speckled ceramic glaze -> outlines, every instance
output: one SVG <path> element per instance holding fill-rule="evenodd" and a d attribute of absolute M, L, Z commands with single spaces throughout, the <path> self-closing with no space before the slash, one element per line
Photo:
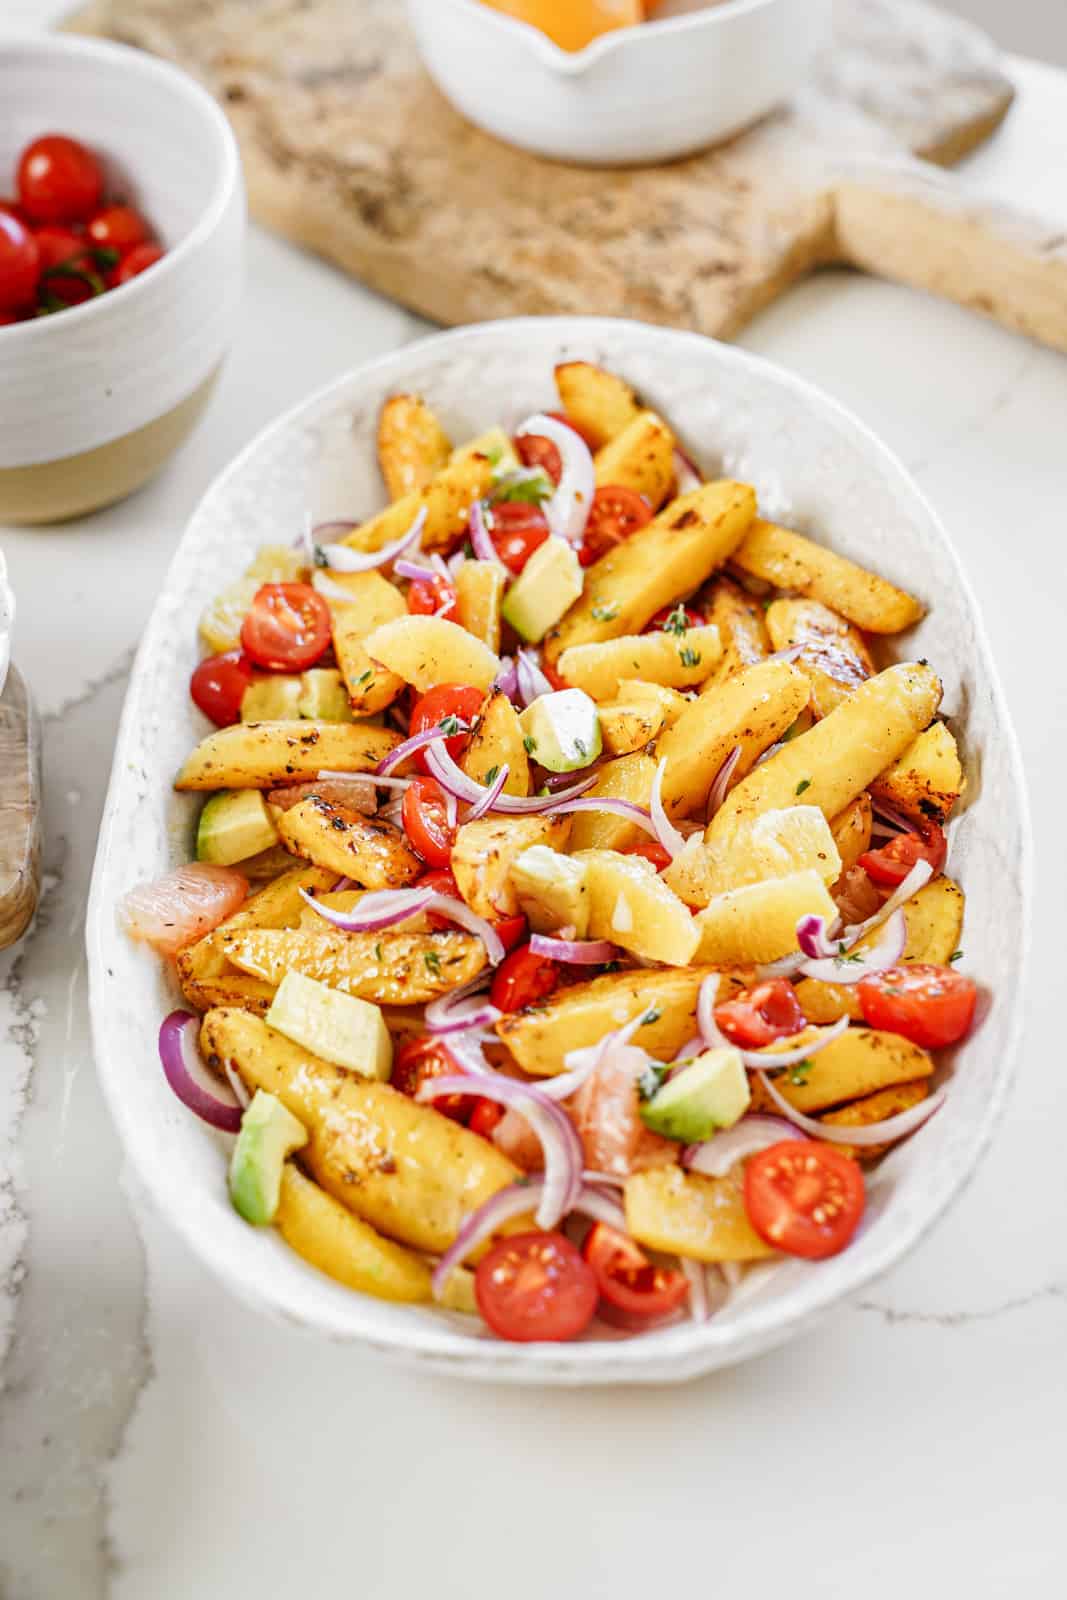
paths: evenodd
<path fill-rule="evenodd" d="M 784 1341 L 897 1262 L 931 1227 L 971 1174 L 1000 1113 L 1012 1072 L 1022 1012 L 1029 915 L 1030 844 L 1026 800 L 1016 747 L 975 603 L 942 527 L 903 467 L 859 422 L 808 385 L 748 355 L 692 335 L 618 321 L 566 318 L 500 322 L 433 337 L 364 367 L 305 403 L 254 442 L 208 493 L 187 531 L 142 642 L 124 715 L 96 866 L 88 924 L 94 1038 L 100 1076 L 129 1156 L 149 1194 L 208 1266 L 246 1302 L 323 1337 L 355 1342 L 444 1371 L 485 1379 L 566 1384 L 671 1381 L 739 1361 Z M 765 514 L 788 522 L 917 592 L 931 609 L 926 621 L 897 643 L 901 656 L 927 656 L 945 680 L 945 711 L 962 742 L 968 774 L 966 805 L 952 832 L 952 870 L 967 890 L 966 966 L 992 993 L 990 1014 L 950 1067 L 946 1109 L 879 1168 L 861 1233 L 849 1251 L 821 1265 L 792 1261 L 753 1279 L 717 1318 L 623 1341 L 602 1335 L 572 1345 L 514 1346 L 487 1339 L 476 1321 L 425 1308 L 392 1306 L 346 1291 L 307 1266 L 271 1232 L 251 1230 L 230 1208 L 225 1185 L 226 1142 L 187 1113 L 167 1088 L 157 1063 L 156 1030 L 178 991 L 156 956 L 126 940 L 117 927 L 115 903 L 129 886 L 190 858 L 198 800 L 170 790 L 173 774 L 207 727 L 187 698 L 188 675 L 197 658 L 196 619 L 205 602 L 265 542 L 291 540 L 312 497 L 321 514 L 363 516 L 382 504 L 373 442 L 379 405 L 394 390 L 424 392 L 456 440 L 554 403 L 552 364 L 568 358 L 589 358 L 619 371 L 673 422 L 682 441 L 709 475 L 728 473 L 755 483 Z M 323 455 L 329 457 L 327 504 L 321 498 Z"/>

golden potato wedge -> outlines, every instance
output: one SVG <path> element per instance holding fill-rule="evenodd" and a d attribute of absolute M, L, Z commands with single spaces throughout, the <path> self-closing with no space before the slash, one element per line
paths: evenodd
<path fill-rule="evenodd" d="M 598 709 L 603 748 L 611 756 L 622 756 L 641 750 L 657 737 L 664 725 L 666 711 L 663 704 L 650 698 L 627 700 L 620 698 L 601 703 Z"/>
<path fill-rule="evenodd" d="M 277 823 L 283 842 L 292 853 L 353 880 L 368 889 L 400 888 L 414 882 L 424 870 L 424 864 L 411 848 L 402 832 L 390 823 L 339 807 L 318 796 L 313 796 L 282 814 Z"/>
<path fill-rule="evenodd" d="M 651 864 L 641 857 L 625 856 L 611 850 L 593 850 L 575 857 L 583 862 L 589 899 L 589 936 L 593 939 L 607 939 L 643 959 L 684 967 L 694 958 L 701 935 L 688 908 L 656 874 Z"/>
<path fill-rule="evenodd" d="M 696 1012 L 700 984 L 714 969 L 689 967 L 623 971 L 609 974 L 559 990 L 532 1008 L 504 1016 L 496 1025 L 496 1033 L 521 1068 L 531 1076 L 553 1076 L 565 1070 L 564 1056 L 570 1051 L 597 1043 L 603 1036 L 643 1013 L 649 1019 L 637 1032 L 633 1041 L 657 1060 L 668 1061 L 697 1033 Z M 720 989 L 724 997 L 743 986 L 746 974 L 727 974 Z"/>
<path fill-rule="evenodd" d="M 663 419 L 651 411 L 642 411 L 622 431 L 599 451 L 595 458 L 596 487 L 625 487 L 646 497 L 653 510 L 658 510 L 666 499 L 675 478 L 673 454 L 675 442 L 672 431 Z"/>
<path fill-rule="evenodd" d="M 450 1275 L 440 1291 L 439 1304 L 446 1309 L 474 1316 L 480 1315 L 475 1292 L 475 1275 L 469 1268 L 457 1267 Z"/>
<path fill-rule="evenodd" d="M 516 915 L 519 908 L 515 889 L 509 872 L 517 857 L 533 845 L 545 845 L 557 850 L 563 850 L 570 833 L 570 817 L 549 818 L 535 815 L 488 817 L 460 826 L 452 851 L 451 866 L 462 897 L 476 914 L 493 920 Z"/>
<path fill-rule="evenodd" d="M 865 631 L 889 635 L 903 630 L 918 622 L 924 613 L 921 603 L 891 583 L 800 534 L 761 519 L 754 522 L 732 557 L 735 566 L 775 587 L 820 601 Z"/>
<path fill-rule="evenodd" d="M 643 679 L 625 678 L 620 680 L 618 687 L 618 697 L 629 702 L 651 701 L 663 710 L 663 725 L 665 729 L 673 726 L 691 703 L 689 698 L 683 693 L 659 684 L 651 683 Z"/>
<path fill-rule="evenodd" d="M 454 579 L 457 596 L 457 619 L 460 625 L 485 645 L 495 655 L 499 655 L 501 640 L 501 609 L 506 586 L 506 575 L 498 563 L 474 560 L 467 560 L 459 569 Z"/>
<path fill-rule="evenodd" d="M 291 868 L 293 864 L 292 858 L 282 845 L 276 844 L 253 856 L 245 859 L 240 865 L 240 870 L 250 883 L 263 885 L 272 882 Z"/>
<path fill-rule="evenodd" d="M 871 783 L 872 796 L 919 820 L 925 818 L 945 822 L 963 791 L 965 782 L 956 742 L 951 732 L 942 722 L 936 722 L 922 733 L 892 765 Z"/>
<path fill-rule="evenodd" d="M 813 1056 L 809 1066 L 776 1074 L 775 1086 L 794 1107 L 805 1113 L 815 1113 L 896 1085 L 932 1077 L 934 1064 L 927 1053 L 898 1034 L 854 1027 Z M 752 1112 L 775 1109 L 758 1078 L 752 1079 Z M 793 1040 L 779 1040 L 773 1048 L 780 1052 L 803 1044 L 806 1034 L 800 1034 Z"/>
<path fill-rule="evenodd" d="M 809 679 L 811 686 L 811 708 L 816 718 L 822 718 L 876 671 L 862 634 L 842 617 L 818 601 L 805 599 L 778 599 L 766 611 L 766 626 L 775 650 L 782 651 L 799 645 L 803 650 L 796 663 Z"/>
<path fill-rule="evenodd" d="M 220 729 L 205 738 L 190 755 L 175 781 L 175 789 L 200 791 L 227 788 L 266 788 L 317 776 L 319 771 L 370 772 L 401 742 L 401 736 L 391 730 L 365 724 L 319 723 L 307 721 L 238 724 Z"/>
<path fill-rule="evenodd" d="M 770 653 L 771 648 L 764 620 L 764 608 L 760 600 L 748 594 L 731 579 L 722 576 L 715 579 L 698 601 L 708 622 L 719 628 L 722 651 L 719 661 L 700 692 L 710 693 L 734 674 L 765 659 Z"/>
<path fill-rule="evenodd" d="M 624 431 L 640 414 L 641 406 L 633 390 L 618 376 L 587 362 L 577 361 L 556 365 L 555 380 L 562 407 L 567 416 L 589 440 L 593 448 L 598 450 Z"/>
<path fill-rule="evenodd" d="M 530 793 L 529 763 L 519 716 L 506 694 L 497 690 L 491 692 L 482 706 L 466 751 L 460 763 L 465 773 L 477 782 L 488 786 L 492 784 L 505 764 L 510 773 L 504 787 L 506 793 L 523 797 Z"/>
<path fill-rule="evenodd" d="M 516 1180 L 519 1172 L 490 1142 L 388 1086 L 328 1064 L 267 1027 L 261 1020 L 239 1011 L 222 1009 L 207 1014 L 200 1037 L 207 1060 L 228 1063 L 250 1088 L 260 1088 L 277 1096 L 308 1130 L 309 1142 L 301 1157 L 312 1176 L 329 1195 L 388 1236 L 421 1250 L 437 1253 L 449 1248 L 466 1216 L 498 1190 Z"/>
<path fill-rule="evenodd" d="M 566 937 L 585 939 L 589 924 L 589 898 L 585 866 L 579 858 L 563 855 L 542 844 L 523 851 L 511 864 L 509 875 L 521 911 L 527 918 L 532 932 L 556 935 L 563 927 L 572 930 Z"/>
<path fill-rule="evenodd" d="M 620 681 L 630 674 L 676 690 L 697 686 L 712 668 L 720 653 L 718 630 L 710 626 L 701 626 L 676 634 L 662 630 L 642 635 L 623 636 L 605 641 L 571 646 L 560 655 L 557 665 L 559 675 L 597 700 L 610 700 L 617 694 Z"/>
<path fill-rule="evenodd" d="M 423 550 L 430 552 L 449 548 L 461 538 L 466 527 L 471 504 L 491 492 L 496 471 L 517 467 L 519 463 L 509 438 L 502 430 L 496 429 L 455 452 L 445 467 L 422 489 L 393 502 L 388 508 L 355 529 L 343 542 L 359 550 L 374 551 L 404 536 L 413 525 L 421 509 L 427 512 L 421 542 Z"/>
<path fill-rule="evenodd" d="M 627 1227 L 635 1239 L 646 1247 L 709 1263 L 757 1261 L 771 1257 L 777 1253 L 760 1238 L 748 1220 L 741 1185 L 731 1176 L 716 1179 L 685 1172 L 674 1164 L 631 1175 L 625 1183 L 624 1199 Z"/>
<path fill-rule="evenodd" d="M 727 480 L 710 484 L 675 500 L 647 525 L 587 569 L 584 593 L 545 640 L 545 655 L 551 666 L 568 647 L 637 634 L 657 611 L 693 591 L 728 560 L 754 519 L 756 502 L 752 487 Z"/>
<path fill-rule="evenodd" d="M 822 1117 L 821 1121 L 831 1125 L 851 1127 L 867 1127 L 904 1113 L 929 1096 L 930 1088 L 927 1082 L 919 1082 L 897 1085 L 855 1101 Z M 858 1160 L 868 1161 L 878 1159 L 891 1145 L 855 1146 L 836 1144 L 835 1149 Z"/>
<path fill-rule="evenodd" d="M 378 627 L 407 615 L 406 601 L 398 589 L 377 571 L 331 575 L 331 582 L 338 584 L 351 594 L 351 604 L 330 600 L 333 646 L 353 709 L 359 716 L 370 715 L 390 705 L 404 688 L 403 680 L 371 660 L 364 646 L 364 639 Z"/>
<path fill-rule="evenodd" d="M 501 669 L 498 658 L 487 646 L 456 623 L 437 616 L 407 615 L 374 630 L 363 643 L 372 661 L 380 664 L 423 693 L 437 684 L 448 683 L 470 684 L 487 693 Z"/>
<path fill-rule="evenodd" d="M 752 768 L 761 754 L 779 740 L 806 704 L 809 690 L 805 676 L 786 661 L 766 661 L 738 671 L 720 685 L 714 694 L 701 696 L 689 706 L 658 743 L 657 758 L 666 760 L 662 794 L 668 813 L 675 817 L 703 814 L 710 786 L 735 746 L 742 752 L 733 779 L 735 786 Z"/>
<path fill-rule="evenodd" d="M 870 679 L 812 728 L 791 741 L 748 775 L 730 794 L 708 826 L 706 837 L 711 841 L 728 837 L 739 821 L 768 809 L 778 809 L 801 802 L 818 805 L 829 818 L 841 812 L 866 789 L 873 779 L 899 756 L 937 711 L 942 691 L 938 678 L 927 666 L 906 663 L 894 665 Z"/>
<path fill-rule="evenodd" d="M 388 1007 L 424 1004 L 476 976 L 487 964 L 482 940 L 462 932 L 347 934 L 324 923 L 322 933 L 301 929 L 240 931 L 223 936 L 222 947 L 227 959 L 240 970 L 276 986 L 290 969 L 354 996 Z"/>
<path fill-rule="evenodd" d="M 345 1286 L 392 1302 L 424 1302 L 432 1298 L 429 1268 L 423 1258 L 382 1235 L 331 1196 L 290 1161 L 285 1164 L 275 1225 L 290 1247 L 313 1266 Z"/>
<path fill-rule="evenodd" d="M 830 829 L 841 858 L 842 872 L 846 872 L 856 864 L 860 856 L 869 849 L 871 840 L 872 812 L 870 798 L 867 793 L 863 793 L 829 821 Z"/>
<path fill-rule="evenodd" d="M 796 925 L 801 917 L 814 914 L 833 922 L 837 909 L 817 871 L 807 869 L 783 878 L 753 883 L 716 896 L 692 921 L 699 940 L 696 959 L 703 963 L 721 966 L 771 963 L 797 950 Z"/>
<path fill-rule="evenodd" d="M 377 442 L 379 463 L 390 500 L 396 501 L 424 489 L 448 463 L 452 453 L 452 446 L 437 417 L 419 395 L 395 395 L 385 402 L 380 413 Z"/>
<path fill-rule="evenodd" d="M 648 807 L 657 764 L 641 751 L 606 762 L 599 770 L 596 782 L 587 792 L 587 798 L 607 798 L 627 800 Z M 570 840 L 571 853 L 594 849 L 625 850 L 648 835 L 640 826 L 612 813 L 591 811 L 575 814 Z"/>

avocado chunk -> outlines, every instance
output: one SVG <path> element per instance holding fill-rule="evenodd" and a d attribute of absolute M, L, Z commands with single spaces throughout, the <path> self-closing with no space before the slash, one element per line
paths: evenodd
<path fill-rule="evenodd" d="M 584 938 L 588 932 L 589 904 L 585 865 L 580 861 L 558 853 L 546 845 L 535 845 L 524 851 L 512 864 L 509 875 L 521 908 L 534 932 L 552 934 L 565 927 L 574 927 L 574 938 Z"/>
<path fill-rule="evenodd" d="M 640 1109 L 641 1119 L 650 1130 L 668 1138 L 696 1144 L 709 1138 L 718 1130 L 730 1127 L 740 1119 L 750 1103 L 749 1084 L 740 1052 L 732 1047 L 720 1047 L 703 1053 L 664 1083 Z"/>
<path fill-rule="evenodd" d="M 351 722 L 355 720 L 341 674 L 337 669 L 310 669 L 302 675 L 301 683 L 302 687 L 297 707 L 300 716 L 309 720 L 329 722 Z"/>
<path fill-rule="evenodd" d="M 344 993 L 291 970 L 283 979 L 265 1016 L 268 1025 L 324 1060 L 380 1081 L 388 1081 L 392 1068 L 392 1041 L 381 1010 L 377 1005 Z"/>
<path fill-rule="evenodd" d="M 509 589 L 502 607 L 503 619 L 528 643 L 538 643 L 582 594 L 583 575 L 576 551 L 569 543 L 557 537 L 550 537 L 537 548 Z"/>
<path fill-rule="evenodd" d="M 581 689 L 574 688 L 540 695 L 520 716 L 527 751 L 533 760 L 553 772 L 568 772 L 584 767 L 601 755 L 602 737 L 598 710 L 594 701 Z"/>
<path fill-rule="evenodd" d="M 241 705 L 241 722 L 279 721 L 295 720 L 300 716 L 299 703 L 303 690 L 302 679 L 296 676 L 272 675 L 258 678 L 245 690 Z"/>
<path fill-rule="evenodd" d="M 230 865 L 243 861 L 276 845 L 280 837 L 261 792 L 257 790 L 234 790 L 218 792 L 206 802 L 200 816 L 197 834 L 197 860 L 220 865 Z"/>
<path fill-rule="evenodd" d="M 240 1130 L 233 1149 L 229 1171 L 229 1192 L 234 1207 L 243 1218 L 254 1225 L 263 1226 L 273 1222 L 278 1208 L 283 1167 L 287 1157 L 307 1143 L 308 1134 L 305 1128 L 276 1097 L 262 1090 L 257 1090 L 250 1104 L 244 1111 Z"/>

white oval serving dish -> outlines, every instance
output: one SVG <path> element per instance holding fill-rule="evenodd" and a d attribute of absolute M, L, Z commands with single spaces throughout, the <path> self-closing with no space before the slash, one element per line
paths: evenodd
<path fill-rule="evenodd" d="M 472 0 L 408 0 L 408 13 L 423 62 L 439 88 L 464 116 L 496 137 L 542 156 L 568 162 L 602 165 L 657 163 L 681 157 L 733 136 L 784 102 L 802 81 L 829 29 L 831 0 L 725 0 L 713 6 L 676 3 L 650 22 L 606 33 L 578 52 L 563 51 L 541 31 Z"/>
<path fill-rule="evenodd" d="M 143 638 L 124 711 L 93 881 L 88 923 L 92 1022 L 100 1078 L 131 1161 L 149 1195 L 208 1267 L 244 1301 L 316 1335 L 367 1346 L 448 1372 L 485 1379 L 562 1384 L 665 1381 L 686 1378 L 747 1358 L 786 1340 L 899 1261 L 934 1224 L 973 1170 L 1004 1104 L 1020 1031 L 1029 925 L 1030 841 L 1026 797 L 1016 745 L 974 599 L 937 517 L 900 464 L 859 422 L 810 385 L 747 354 L 691 334 L 594 317 L 508 320 L 433 336 L 359 369 L 307 401 L 262 434 L 216 482 L 191 520 Z M 552 365 L 577 357 L 615 368 L 672 421 L 686 447 L 709 474 L 725 472 L 756 484 L 764 513 L 793 524 L 918 593 L 932 609 L 922 624 L 898 644 L 903 655 L 927 656 L 945 679 L 945 707 L 963 744 L 968 774 L 967 804 L 952 831 L 951 869 L 967 888 L 967 970 L 992 992 L 991 1013 L 955 1061 L 947 1107 L 882 1166 L 870 1186 L 869 1212 L 852 1248 L 826 1263 L 786 1261 L 705 1325 L 686 1323 L 636 1339 L 593 1338 L 571 1345 L 511 1345 L 485 1338 L 477 1322 L 427 1308 L 388 1305 L 344 1289 L 306 1265 L 270 1231 L 251 1230 L 230 1208 L 225 1185 L 226 1141 L 192 1117 L 170 1092 L 157 1063 L 156 1031 L 178 996 L 161 960 L 120 933 L 114 907 L 125 889 L 190 857 L 198 800 L 171 792 L 171 777 L 207 726 L 187 697 L 188 676 L 197 659 L 196 621 L 203 604 L 265 541 L 287 542 L 299 530 L 324 447 L 335 453 L 339 431 L 351 440 L 350 497 L 333 515 L 367 515 L 383 501 L 374 445 L 379 404 L 393 391 L 424 392 L 457 441 L 555 402 Z"/>

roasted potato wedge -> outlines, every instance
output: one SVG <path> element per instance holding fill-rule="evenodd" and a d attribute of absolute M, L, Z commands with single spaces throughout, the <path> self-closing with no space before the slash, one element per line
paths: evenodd
<path fill-rule="evenodd" d="M 437 616 L 407 615 L 374 630 L 363 643 L 371 659 L 410 684 L 421 694 L 441 683 L 470 684 L 487 693 L 501 669 L 499 659 L 488 647 L 458 624 Z"/>
<path fill-rule="evenodd" d="M 348 934 L 323 924 L 323 933 L 299 930 L 253 930 L 225 935 L 221 944 L 225 955 L 240 970 L 276 986 L 290 969 L 342 991 L 383 1006 L 408 1006 L 426 1003 L 475 977 L 487 964 L 482 940 L 461 932 Z"/>
<path fill-rule="evenodd" d="M 338 584 L 352 595 L 351 603 L 330 600 L 334 649 L 353 709 L 360 716 L 370 715 L 390 705 L 404 689 L 404 680 L 372 660 L 364 647 L 364 640 L 379 627 L 407 615 L 406 602 L 396 587 L 375 570 L 365 573 L 331 575 L 331 582 Z"/>
<path fill-rule="evenodd" d="M 462 897 L 476 914 L 492 920 L 517 915 L 519 906 L 509 872 L 517 857 L 534 845 L 545 845 L 560 851 L 566 844 L 570 831 L 570 817 L 552 818 L 535 816 L 488 817 L 459 827 L 452 853 L 451 866 Z"/>
<path fill-rule="evenodd" d="M 830 820 L 830 829 L 841 858 L 843 873 L 856 865 L 860 856 L 869 849 L 871 840 L 872 812 L 870 798 L 867 793 L 863 793 Z"/>
<path fill-rule="evenodd" d="M 622 431 L 599 451 L 595 459 L 596 487 L 625 487 L 646 497 L 653 510 L 658 510 L 666 499 L 674 480 L 674 436 L 668 425 L 655 412 L 645 411 L 639 413 Z"/>
<path fill-rule="evenodd" d="M 761 1239 L 748 1220 L 741 1187 L 733 1176 L 715 1179 L 685 1172 L 674 1164 L 631 1175 L 625 1183 L 624 1200 L 627 1225 L 634 1238 L 646 1247 L 710 1263 L 759 1261 L 773 1256 L 776 1252 Z"/>
<path fill-rule="evenodd" d="M 609 755 L 618 756 L 630 754 L 643 749 L 653 741 L 663 728 L 667 712 L 663 704 L 650 698 L 628 700 L 617 698 L 600 704 L 598 708 L 603 748 Z"/>
<path fill-rule="evenodd" d="M 556 386 L 564 412 L 590 442 L 593 449 L 598 450 L 624 431 L 641 414 L 641 406 L 633 390 L 621 378 L 590 363 L 578 361 L 557 365 L 555 369 Z"/>
<path fill-rule="evenodd" d="M 288 850 L 320 867 L 330 869 L 342 877 L 348 877 L 368 889 L 399 888 L 414 882 L 424 870 L 424 864 L 411 848 L 402 832 L 391 824 L 376 818 L 368 818 L 314 796 L 283 813 L 278 820 L 279 832 Z"/>
<path fill-rule="evenodd" d="M 697 603 L 702 606 L 707 621 L 719 628 L 722 651 L 719 661 L 701 692 L 710 693 L 733 675 L 765 659 L 770 654 L 771 648 L 764 618 L 764 607 L 760 601 L 747 593 L 731 579 L 722 576 L 715 579 Z"/>
<path fill-rule="evenodd" d="M 705 964 L 721 966 L 771 963 L 797 950 L 796 925 L 801 917 L 814 914 L 833 922 L 837 909 L 817 871 L 807 869 L 782 878 L 752 883 L 716 896 L 692 921 L 699 938 L 696 959 Z"/>
<path fill-rule="evenodd" d="M 402 537 L 412 526 L 421 509 L 427 513 L 422 536 L 422 548 L 430 552 L 449 548 L 462 537 L 472 503 L 488 494 L 493 486 L 494 473 L 519 466 L 511 441 L 503 430 L 495 429 L 454 453 L 447 465 L 422 489 L 393 502 L 388 508 L 355 529 L 343 542 L 360 550 L 373 551 Z"/>
<path fill-rule="evenodd" d="M 460 625 L 484 644 L 495 655 L 499 654 L 501 642 L 501 613 L 507 578 L 500 565 L 494 562 L 467 560 L 460 568 L 454 580 L 457 594 L 457 619 Z"/>
<path fill-rule="evenodd" d="M 916 819 L 933 819 L 943 823 L 949 816 L 963 791 L 965 782 L 956 742 L 951 732 L 942 722 L 936 722 L 919 736 L 890 767 L 871 783 L 871 792 L 875 797 Z"/>
<path fill-rule="evenodd" d="M 734 566 L 778 588 L 822 602 L 865 631 L 880 634 L 893 634 L 916 624 L 924 613 L 922 604 L 896 586 L 804 536 L 764 520 L 756 520 L 732 556 Z"/>
<path fill-rule="evenodd" d="M 606 797 L 629 800 L 647 808 L 656 772 L 656 763 L 641 751 L 606 762 L 599 770 L 596 781 L 587 793 L 588 798 Z M 582 812 L 574 817 L 570 841 L 571 853 L 593 849 L 626 850 L 640 839 L 649 837 L 638 825 L 611 812 Z"/>
<path fill-rule="evenodd" d="M 230 788 L 268 788 L 316 776 L 321 769 L 355 773 L 372 771 L 401 741 L 399 733 L 366 724 L 321 723 L 306 721 L 279 722 L 239 724 L 223 728 L 206 737 L 192 752 L 175 781 L 175 789 L 200 791 Z"/>
<path fill-rule="evenodd" d="M 583 852 L 578 858 L 585 865 L 589 904 L 589 937 L 610 940 L 638 957 L 680 967 L 693 960 L 701 935 L 689 910 L 643 858 L 626 856 L 608 850 Z"/>
<path fill-rule="evenodd" d="M 815 1113 L 896 1085 L 932 1077 L 934 1064 L 927 1053 L 898 1034 L 855 1027 L 819 1051 L 796 1083 L 790 1071 L 776 1075 L 775 1086 L 794 1107 L 805 1113 Z M 775 1110 L 758 1077 L 752 1080 L 752 1111 Z M 779 1040 L 773 1048 L 780 1052 L 792 1047 L 794 1041 Z M 804 1044 L 804 1034 L 796 1036 L 797 1048 Z"/>
<path fill-rule="evenodd" d="M 346 1286 L 388 1301 L 423 1302 L 431 1300 L 430 1269 L 421 1257 L 382 1235 L 331 1196 L 289 1160 L 283 1170 L 280 1198 L 274 1224 L 292 1249 L 320 1271 Z"/>
<path fill-rule="evenodd" d="M 866 1127 L 904 1113 L 929 1096 L 930 1088 L 928 1082 L 920 1081 L 913 1083 L 896 1085 L 855 1101 L 822 1117 L 821 1121 L 835 1126 Z M 867 1161 L 874 1160 L 883 1155 L 890 1145 L 854 1146 L 836 1144 L 838 1151 L 855 1159 Z"/>
<path fill-rule="evenodd" d="M 505 693 L 497 690 L 491 692 L 482 706 L 466 751 L 460 764 L 465 772 L 478 783 L 491 785 L 505 764 L 509 770 L 504 792 L 523 797 L 530 793 L 529 763 L 518 714 Z"/>
<path fill-rule="evenodd" d="M 377 442 L 379 463 L 388 494 L 392 501 L 398 501 L 425 488 L 448 463 L 452 453 L 452 446 L 437 417 L 419 395 L 395 395 L 385 402 L 380 413 Z"/>
<path fill-rule="evenodd" d="M 776 652 L 799 646 L 803 650 L 796 663 L 811 683 L 811 708 L 817 718 L 822 718 L 875 672 L 874 664 L 861 633 L 847 621 L 818 601 L 802 599 L 782 599 L 772 602 L 766 613 L 766 626 Z"/>
<path fill-rule="evenodd" d="M 494 1193 L 517 1179 L 518 1171 L 490 1142 L 389 1087 L 326 1063 L 242 1011 L 223 1009 L 210 1012 L 202 1024 L 202 1047 L 209 1062 L 228 1063 L 250 1088 L 260 1088 L 277 1096 L 308 1130 L 309 1142 L 301 1156 L 311 1174 L 329 1195 L 386 1235 L 419 1250 L 440 1253 L 452 1243 L 464 1219 Z"/>
<path fill-rule="evenodd" d="M 714 627 L 702 626 L 676 634 L 660 631 L 569 647 L 559 658 L 556 671 L 570 684 L 582 689 L 595 700 L 610 700 L 617 694 L 620 680 L 635 674 L 646 681 L 678 690 L 698 685 L 713 667 L 720 653 L 718 632 Z"/>

